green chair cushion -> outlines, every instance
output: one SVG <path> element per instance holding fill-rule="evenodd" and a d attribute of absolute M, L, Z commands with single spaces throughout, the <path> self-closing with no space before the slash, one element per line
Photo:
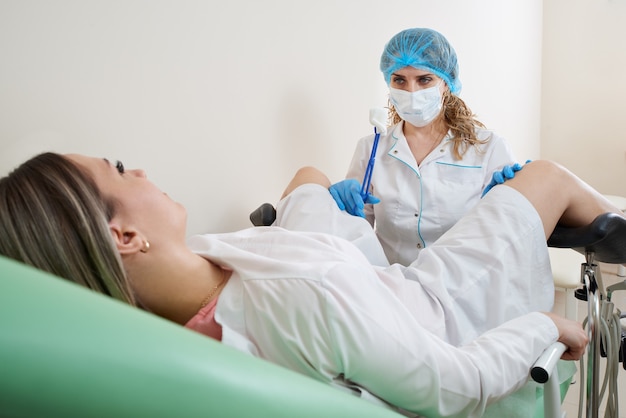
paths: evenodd
<path fill-rule="evenodd" d="M 96 416 L 119 417 L 279 417 L 399 417 L 396 413 L 342 392 L 325 384 L 245 354 L 165 320 L 9 259 L 0 256 L 0 415 L 26 417 L 79 417 Z"/>

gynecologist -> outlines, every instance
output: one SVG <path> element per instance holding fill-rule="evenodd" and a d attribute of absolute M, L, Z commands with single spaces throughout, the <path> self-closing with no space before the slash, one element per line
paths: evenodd
<path fill-rule="evenodd" d="M 345 180 L 333 185 L 330 190 L 339 207 L 354 215 L 365 217 L 374 226 L 389 262 L 407 265 L 417 258 L 419 251 L 434 242 L 476 204 L 485 190 L 496 182 L 494 178 L 511 178 L 519 167 L 508 143 L 478 121 L 462 99 L 458 97 L 461 87 L 456 53 L 443 35 L 431 29 L 413 28 L 397 33 L 385 46 L 380 62 L 380 68 L 389 87 L 389 120 L 392 124 L 387 133 L 380 135 L 370 187 L 366 196 L 360 194 L 362 181 L 367 168 L 376 135 L 365 136 L 358 143 Z"/>

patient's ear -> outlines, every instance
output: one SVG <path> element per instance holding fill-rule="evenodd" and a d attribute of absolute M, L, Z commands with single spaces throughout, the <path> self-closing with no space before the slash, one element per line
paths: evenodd
<path fill-rule="evenodd" d="M 115 223 L 109 223 L 109 227 L 113 239 L 120 254 L 123 255 L 127 255 L 136 253 L 142 250 L 145 246 L 143 238 L 138 234 L 136 230 L 130 229 L 125 230 Z"/>

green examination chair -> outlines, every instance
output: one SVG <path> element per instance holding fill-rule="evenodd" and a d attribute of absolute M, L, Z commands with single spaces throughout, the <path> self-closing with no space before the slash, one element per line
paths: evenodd
<path fill-rule="evenodd" d="M 187 329 L 45 273 L 0 256 L 0 416 L 19 417 L 267 417 L 275 418 L 326 417 L 392 418 L 401 416 L 392 411 L 370 403 L 304 376 L 237 351 Z"/>

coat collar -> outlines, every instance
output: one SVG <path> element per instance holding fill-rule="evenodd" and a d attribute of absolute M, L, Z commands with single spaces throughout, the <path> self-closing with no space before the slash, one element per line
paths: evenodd
<path fill-rule="evenodd" d="M 419 173 L 419 169 L 414 157 L 409 147 L 403 132 L 403 121 L 394 126 L 390 133 L 390 145 L 387 151 L 387 155 L 392 158 L 396 159 L 408 165 Z M 448 132 L 439 145 L 433 149 L 429 155 L 422 161 L 422 166 L 436 160 L 440 159 L 449 154 L 450 154 L 452 146 L 452 134 L 450 130 Z"/>

